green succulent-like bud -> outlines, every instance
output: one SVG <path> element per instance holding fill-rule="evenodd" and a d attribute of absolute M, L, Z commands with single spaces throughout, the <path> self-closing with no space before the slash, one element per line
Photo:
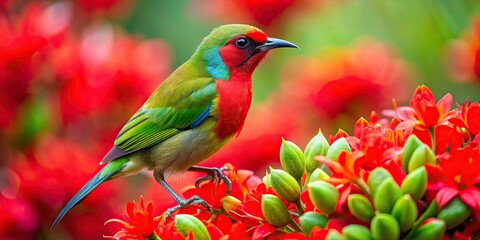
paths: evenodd
<path fill-rule="evenodd" d="M 220 200 L 222 207 L 226 212 L 238 210 L 241 206 L 241 204 L 242 202 L 238 199 L 230 195 L 228 195 L 224 197 Z"/>
<path fill-rule="evenodd" d="M 406 239 L 409 240 L 439 240 L 443 239 L 443 237 L 446 231 L 446 225 L 444 221 L 442 220 L 437 219 L 433 218 L 429 218 L 424 221 L 424 225 L 423 223 L 411 236 Z"/>
<path fill-rule="evenodd" d="M 392 215 L 396 218 L 399 224 L 401 233 L 402 232 L 404 232 L 410 229 L 413 225 L 418 216 L 418 212 L 417 207 L 414 200 L 413 200 L 409 194 L 406 194 L 403 196 L 398 200 L 397 201 L 393 207 L 392 211 Z"/>
<path fill-rule="evenodd" d="M 433 151 L 426 145 L 422 144 L 414 151 L 408 163 L 408 172 L 411 172 L 416 169 L 425 165 L 426 164 L 435 164 L 436 162 L 435 155 Z"/>
<path fill-rule="evenodd" d="M 305 170 L 305 157 L 301 149 L 294 143 L 286 140 L 282 138 L 282 144 L 280 150 L 280 158 L 281 164 L 284 170 L 294 177 L 296 180 L 300 180 Z"/>
<path fill-rule="evenodd" d="M 342 234 L 345 236 L 346 240 L 368 240 L 372 239 L 372 237 L 368 228 L 364 226 L 356 224 L 350 224 L 342 229 Z"/>
<path fill-rule="evenodd" d="M 318 165 L 319 165 L 317 160 L 315 160 L 315 156 L 321 156 L 325 155 L 329 147 L 328 141 L 327 140 L 324 136 L 320 129 L 317 135 L 310 140 L 305 149 L 304 154 L 305 154 L 306 168 L 307 173 L 312 173 L 313 171 L 317 169 Z"/>
<path fill-rule="evenodd" d="M 300 225 L 302 229 L 306 236 L 309 236 L 311 231 L 313 227 L 318 226 L 323 229 L 324 229 L 327 224 L 329 219 L 327 217 L 315 212 L 307 212 L 300 216 L 299 219 Z"/>
<path fill-rule="evenodd" d="M 338 139 L 330 145 L 325 156 L 329 159 L 335 161 L 337 161 L 340 154 L 340 153 L 344 151 L 351 152 L 351 149 L 348 143 L 345 138 L 340 138 Z"/>
<path fill-rule="evenodd" d="M 383 213 L 390 213 L 394 205 L 398 199 L 402 197 L 403 194 L 396 182 L 391 178 L 387 178 L 379 185 L 373 197 L 373 201 L 375 209 Z"/>
<path fill-rule="evenodd" d="M 339 196 L 339 191 L 331 184 L 324 181 L 316 181 L 308 184 L 308 190 L 310 198 L 315 207 L 319 209 L 322 213 L 327 214 L 333 213 L 335 211 L 337 203 Z"/>
<path fill-rule="evenodd" d="M 319 168 L 316 168 L 311 174 L 309 180 L 309 182 L 312 182 L 320 180 L 324 180 L 329 178 L 329 176 L 326 172 Z"/>
<path fill-rule="evenodd" d="M 377 188 L 384 180 L 388 178 L 392 178 L 391 174 L 385 169 L 381 167 L 378 167 L 376 168 L 370 172 L 367 183 L 372 195 L 375 195 Z"/>
<path fill-rule="evenodd" d="M 384 213 L 378 213 L 372 220 L 370 228 L 371 230 L 371 235 L 374 239 L 383 240 L 395 240 L 399 239 L 400 233 L 399 224 L 396 219 L 392 215 Z"/>
<path fill-rule="evenodd" d="M 412 134 L 411 134 L 405 143 L 402 155 L 402 160 L 401 158 L 402 164 L 402 168 L 404 172 L 408 173 L 408 165 L 411 157 L 413 153 L 419 146 L 423 144 L 419 138 L 416 135 Z"/>
<path fill-rule="evenodd" d="M 375 216 L 373 207 L 371 202 L 364 195 L 358 194 L 352 194 L 348 196 L 347 204 L 349 209 L 352 214 L 353 215 L 360 220 L 366 222 L 370 222 L 373 217 Z"/>
<path fill-rule="evenodd" d="M 330 229 L 328 233 L 325 238 L 325 240 L 346 240 L 346 239 L 341 233 L 334 229 Z"/>
<path fill-rule="evenodd" d="M 272 187 L 271 182 L 270 174 L 267 172 L 269 171 L 267 171 L 265 176 L 262 178 L 262 182 L 265 184 L 266 188 Z"/>
<path fill-rule="evenodd" d="M 280 227 L 286 226 L 288 224 L 293 221 L 291 216 L 287 208 L 283 202 L 277 196 L 270 194 L 263 194 L 262 197 L 261 209 L 264 216 L 268 223 L 272 224 L 273 226 Z"/>
<path fill-rule="evenodd" d="M 422 198 L 425 193 L 427 184 L 427 172 L 424 166 L 423 166 L 414 170 L 407 175 L 403 181 L 401 187 L 403 193 L 409 193 L 412 198 L 415 202 Z"/>
<path fill-rule="evenodd" d="M 278 169 L 274 169 L 270 167 L 270 182 L 274 191 L 281 197 L 286 200 L 290 202 L 297 202 L 300 198 L 301 191 L 300 187 L 294 177 L 285 171 Z"/>
<path fill-rule="evenodd" d="M 176 229 L 182 236 L 187 237 L 190 231 L 193 233 L 194 239 L 205 240 L 209 240 L 211 239 L 206 227 L 200 220 L 193 216 L 188 214 L 177 214 L 175 217 L 175 227 Z"/>
<path fill-rule="evenodd" d="M 469 217 L 471 213 L 471 209 L 466 205 L 463 202 L 459 197 L 456 197 L 450 201 L 446 206 L 441 209 L 437 216 L 438 219 L 445 221 L 446 227 L 447 229 L 451 229 L 457 226 L 462 223 Z"/>

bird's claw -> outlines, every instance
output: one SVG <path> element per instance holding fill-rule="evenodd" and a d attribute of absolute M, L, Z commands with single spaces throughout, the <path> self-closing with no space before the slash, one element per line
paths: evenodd
<path fill-rule="evenodd" d="M 228 195 L 231 192 L 232 188 L 232 183 L 230 179 L 222 173 L 224 172 L 222 171 L 227 171 L 231 170 L 227 167 L 223 167 L 221 168 L 210 168 L 212 174 L 207 175 L 196 180 L 195 184 L 196 188 L 200 188 L 200 184 L 205 181 L 213 181 L 211 182 L 217 181 L 217 184 L 221 183 L 222 181 L 228 186 L 226 194 Z"/>
<path fill-rule="evenodd" d="M 192 205 L 200 205 L 206 208 L 207 211 L 210 211 L 212 208 L 213 207 L 209 204 L 207 202 L 197 195 L 195 195 L 187 199 L 181 199 L 177 200 L 177 205 L 173 207 L 166 210 L 166 216 L 169 218 L 171 218 L 174 212 L 175 212 L 180 209 L 185 208 Z"/>

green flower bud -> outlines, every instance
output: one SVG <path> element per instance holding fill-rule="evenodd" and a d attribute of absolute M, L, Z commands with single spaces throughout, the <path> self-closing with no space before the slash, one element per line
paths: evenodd
<path fill-rule="evenodd" d="M 435 164 L 436 162 L 435 155 L 433 151 L 426 145 L 422 144 L 414 151 L 408 163 L 408 172 L 411 172 L 416 169 L 427 164 Z"/>
<path fill-rule="evenodd" d="M 351 224 L 347 226 L 345 226 L 342 230 L 342 232 L 345 237 L 346 240 L 368 240 L 372 239 L 372 237 L 368 228 L 364 226 L 356 224 Z"/>
<path fill-rule="evenodd" d="M 471 209 L 466 205 L 463 202 L 459 197 L 456 197 L 450 201 L 446 206 L 441 209 L 437 216 L 438 219 L 445 221 L 446 227 L 447 229 L 451 229 L 457 226 L 462 223 L 468 218 L 471 213 Z"/>
<path fill-rule="evenodd" d="M 388 178 L 392 178 L 391 174 L 385 169 L 381 167 L 378 167 L 376 168 L 370 172 L 368 179 L 368 186 L 373 196 L 375 193 L 377 188 L 384 180 Z"/>
<path fill-rule="evenodd" d="M 226 212 L 238 210 L 241 206 L 241 204 L 242 202 L 238 199 L 230 195 L 223 197 L 220 201 L 222 205 L 222 207 Z"/>
<path fill-rule="evenodd" d="M 316 168 L 311 174 L 309 180 L 309 182 L 312 182 L 320 180 L 324 180 L 329 178 L 329 176 L 326 172 L 319 168 Z"/>
<path fill-rule="evenodd" d="M 268 223 L 272 224 L 273 226 L 280 227 L 286 226 L 288 224 L 293 220 L 287 208 L 283 202 L 279 198 L 274 195 L 270 194 L 263 194 L 262 197 L 262 201 L 261 206 L 263 214 Z"/>
<path fill-rule="evenodd" d="M 400 233 L 399 225 L 396 219 L 392 215 L 383 213 L 378 213 L 372 220 L 370 228 L 371 230 L 371 235 L 374 239 L 383 240 L 395 240 L 399 239 Z"/>
<path fill-rule="evenodd" d="M 383 213 L 390 213 L 394 205 L 398 199 L 402 197 L 403 194 L 400 188 L 392 178 L 388 178 L 383 181 L 378 187 L 374 195 L 373 200 L 374 205 L 375 209 Z"/>
<path fill-rule="evenodd" d="M 271 183 L 271 179 L 269 174 L 268 173 L 267 171 L 266 174 L 262 179 L 262 182 L 265 184 L 266 188 L 272 187 Z"/>
<path fill-rule="evenodd" d="M 370 222 L 372 218 L 373 218 L 375 214 L 374 213 L 373 207 L 370 201 L 364 195 L 358 194 L 352 194 L 348 196 L 347 204 L 349 209 L 352 214 L 353 215 L 360 220 L 366 222 Z"/>
<path fill-rule="evenodd" d="M 404 232 L 410 229 L 413 225 L 418 216 L 418 212 L 417 207 L 414 201 L 409 194 L 406 194 L 398 200 L 397 201 L 393 207 L 392 211 L 392 215 L 396 218 L 399 224 L 401 233 L 402 232 Z"/>
<path fill-rule="evenodd" d="M 200 220 L 193 216 L 188 214 L 177 214 L 175 217 L 175 225 L 176 231 L 183 235 L 181 236 L 187 237 L 190 231 L 192 231 L 194 238 L 194 239 L 205 240 L 209 240 L 211 239 L 206 227 Z"/>
<path fill-rule="evenodd" d="M 325 156 L 329 159 L 335 161 L 337 161 L 340 154 L 340 153 L 344 151 L 351 152 L 351 149 L 348 143 L 345 138 L 340 138 L 338 139 L 330 145 Z"/>
<path fill-rule="evenodd" d="M 404 172 L 408 173 L 408 165 L 411 157 L 413 153 L 419 146 L 423 144 L 421 141 L 416 135 L 412 134 L 411 134 L 407 140 L 404 146 L 401 162 L 402 162 L 402 168 Z"/>
<path fill-rule="evenodd" d="M 403 193 L 407 193 L 411 195 L 412 198 L 415 202 L 422 198 L 425 193 L 427 184 L 427 173 L 425 167 L 422 166 L 414 170 L 407 175 L 403 181 L 401 187 Z"/>
<path fill-rule="evenodd" d="M 437 219 L 433 218 L 432 218 L 425 220 L 425 223 L 418 228 L 408 239 L 409 240 L 439 240 L 443 239 L 443 237 L 446 231 L 446 225 L 444 221 L 442 220 Z"/>
<path fill-rule="evenodd" d="M 303 153 L 301 149 L 294 143 L 290 141 L 286 141 L 286 140 L 282 138 L 282 144 L 280 150 L 280 158 L 281 164 L 284 170 L 294 177 L 296 180 L 300 180 L 305 170 L 305 158 Z"/>
<path fill-rule="evenodd" d="M 301 191 L 300 187 L 295 179 L 291 175 L 284 171 L 279 169 L 274 169 L 270 167 L 270 182 L 274 191 L 282 198 L 289 202 L 297 202 L 300 198 Z"/>
<path fill-rule="evenodd" d="M 316 156 L 325 155 L 329 147 L 328 141 L 327 140 L 324 136 L 320 129 L 318 133 L 315 137 L 310 140 L 305 149 L 304 154 L 305 152 L 306 169 L 307 173 L 311 173 L 318 168 L 318 161 L 314 159 L 315 157 Z"/>
<path fill-rule="evenodd" d="M 340 233 L 336 230 L 334 229 L 330 229 L 328 233 L 325 238 L 327 240 L 346 240 L 346 238 Z"/>
<path fill-rule="evenodd" d="M 315 212 L 307 212 L 300 216 L 299 218 L 299 222 L 302 229 L 306 236 L 309 236 L 311 231 L 313 227 L 318 226 L 323 229 L 324 229 L 327 224 L 329 219 L 327 217 Z"/>
<path fill-rule="evenodd" d="M 310 198 L 315 207 L 319 209 L 322 213 L 327 214 L 333 213 L 335 210 L 339 196 L 339 191 L 331 184 L 324 181 L 316 181 L 308 184 L 308 190 Z"/>

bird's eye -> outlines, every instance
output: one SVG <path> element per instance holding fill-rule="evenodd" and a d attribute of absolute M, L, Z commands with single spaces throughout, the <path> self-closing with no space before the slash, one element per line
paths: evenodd
<path fill-rule="evenodd" d="M 238 38 L 235 42 L 236 47 L 240 49 L 244 49 L 245 48 L 249 45 L 249 41 L 245 38 L 241 37 L 243 38 Z"/>

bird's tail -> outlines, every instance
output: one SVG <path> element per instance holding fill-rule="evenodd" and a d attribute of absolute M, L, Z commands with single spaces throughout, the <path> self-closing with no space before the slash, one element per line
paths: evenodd
<path fill-rule="evenodd" d="M 129 161 L 128 158 L 120 158 L 109 163 L 104 167 L 91 179 L 86 183 L 64 207 L 60 212 L 52 224 L 51 229 L 53 229 L 65 215 L 68 211 L 78 204 L 95 189 L 101 184 L 113 178 L 124 169 L 126 165 Z"/>

